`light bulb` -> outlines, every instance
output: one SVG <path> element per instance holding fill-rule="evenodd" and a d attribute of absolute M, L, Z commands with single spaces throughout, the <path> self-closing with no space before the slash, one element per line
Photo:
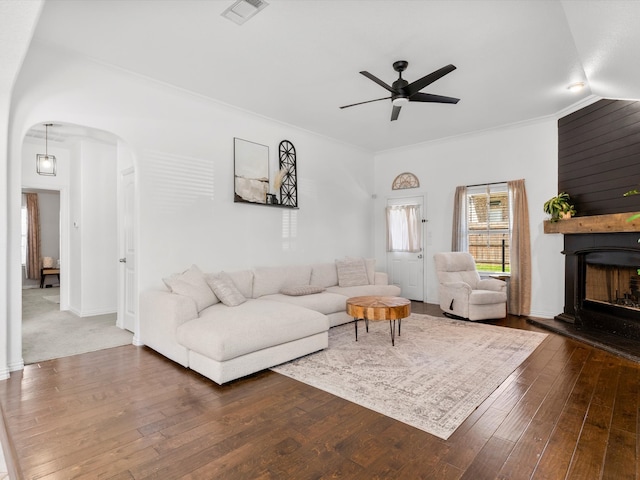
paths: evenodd
<path fill-rule="evenodd" d="M 409 99 L 405 97 L 396 97 L 398 98 L 394 98 L 392 101 L 393 106 L 400 107 L 405 106 L 409 101 Z"/>

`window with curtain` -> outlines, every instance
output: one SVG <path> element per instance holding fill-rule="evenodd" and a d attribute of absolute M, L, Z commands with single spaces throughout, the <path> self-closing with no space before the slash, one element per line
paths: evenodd
<path fill-rule="evenodd" d="M 467 223 L 467 239 L 468 251 L 475 257 L 478 271 L 491 272 L 510 272 L 510 212 L 508 187 L 506 183 L 487 184 L 467 187 L 466 193 Z"/>
<path fill-rule="evenodd" d="M 452 251 L 467 251 L 474 256 L 479 271 L 509 273 L 508 291 L 509 295 L 508 307 L 509 313 L 517 315 L 526 315 L 530 314 L 531 294 L 531 255 L 528 204 L 524 179 L 499 183 L 457 187 L 455 191 L 452 239 Z"/>
<path fill-rule="evenodd" d="M 387 251 L 392 252 L 421 252 L 421 226 L 420 205 L 396 205 L 387 207 L 386 211 L 387 215 L 387 230 L 388 236 Z"/>

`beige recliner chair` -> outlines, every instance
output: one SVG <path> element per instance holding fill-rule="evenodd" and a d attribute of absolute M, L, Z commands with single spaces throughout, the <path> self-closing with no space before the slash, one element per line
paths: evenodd
<path fill-rule="evenodd" d="M 476 269 L 474 258 L 469 253 L 463 252 L 436 253 L 434 257 L 439 284 L 439 299 L 440 307 L 446 315 L 460 317 L 471 320 L 497 319 L 506 317 L 507 289 L 506 282 L 496 279 L 481 279 Z"/>

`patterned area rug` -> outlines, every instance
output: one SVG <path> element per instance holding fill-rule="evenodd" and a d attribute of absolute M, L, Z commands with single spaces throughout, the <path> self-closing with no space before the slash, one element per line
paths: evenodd
<path fill-rule="evenodd" d="M 277 372 L 318 388 L 415 427 L 446 440 L 457 428 L 537 347 L 547 334 L 417 314 L 413 314 L 402 321 L 401 337 L 396 336 L 395 347 L 392 347 L 388 322 L 369 322 L 369 333 L 365 333 L 364 322 L 358 322 L 358 342 L 356 342 L 353 323 L 332 328 L 329 332 L 329 348 L 273 368 Z"/>

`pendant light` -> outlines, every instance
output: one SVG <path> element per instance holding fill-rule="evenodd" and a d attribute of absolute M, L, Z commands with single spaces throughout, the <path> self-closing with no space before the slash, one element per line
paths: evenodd
<path fill-rule="evenodd" d="M 56 156 L 48 154 L 48 128 L 54 124 L 44 124 L 45 128 L 45 154 L 36 154 L 36 165 L 38 175 L 52 176 L 56 176 Z"/>

